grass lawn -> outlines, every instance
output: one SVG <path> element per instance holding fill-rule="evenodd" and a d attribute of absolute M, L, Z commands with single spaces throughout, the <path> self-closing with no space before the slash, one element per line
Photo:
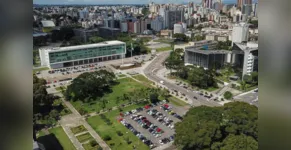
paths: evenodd
<path fill-rule="evenodd" d="M 140 81 L 144 84 L 152 84 L 153 82 L 148 79 L 143 75 L 139 75 L 141 74 L 132 76 L 134 78 Z"/>
<path fill-rule="evenodd" d="M 166 51 L 172 50 L 172 47 L 163 47 L 161 48 L 157 48 L 156 50 L 157 52 Z"/>
<path fill-rule="evenodd" d="M 112 87 L 112 92 L 105 95 L 104 98 L 108 100 L 108 103 L 106 104 L 106 108 L 111 108 L 115 106 L 117 106 L 116 101 L 117 97 L 123 97 L 123 94 L 126 93 L 130 92 L 137 89 L 145 88 L 146 87 L 142 84 L 137 82 L 130 78 L 124 78 L 116 80 L 120 83 Z M 100 103 L 96 102 L 87 103 L 83 103 L 80 101 L 74 101 L 76 102 L 71 102 L 74 107 L 78 110 L 81 108 L 82 108 L 88 112 L 94 112 L 99 111 L 102 109 Z M 121 100 L 118 105 L 128 103 L 128 101 Z"/>
<path fill-rule="evenodd" d="M 177 106 L 185 106 L 189 105 L 189 104 L 175 97 L 172 96 L 169 98 L 168 99 L 170 102 L 171 103 Z"/>
<path fill-rule="evenodd" d="M 79 126 L 71 128 L 71 131 L 75 134 L 77 134 L 88 130 L 82 125 Z"/>
<path fill-rule="evenodd" d="M 45 135 L 45 133 L 41 130 L 37 132 L 37 137 L 36 135 L 37 138 Z"/>
<path fill-rule="evenodd" d="M 62 86 L 54 88 L 58 91 L 62 91 L 62 88 L 65 92 L 66 88 L 67 87 Z"/>
<path fill-rule="evenodd" d="M 163 43 L 172 44 L 170 43 L 174 41 L 173 40 L 163 39 L 157 39 L 159 40 L 154 40 L 154 42 L 158 42 Z"/>
<path fill-rule="evenodd" d="M 46 149 L 63 150 L 76 150 L 76 149 L 66 134 L 62 128 L 63 127 L 59 127 L 55 128 L 49 129 L 50 134 L 48 135 L 39 136 L 37 140 L 44 145 Z"/>
<path fill-rule="evenodd" d="M 83 143 L 87 141 L 94 140 L 94 139 L 88 131 L 87 133 L 83 134 L 80 135 L 76 137 L 80 143 Z"/>
<path fill-rule="evenodd" d="M 103 114 L 108 118 L 109 118 L 112 123 L 112 125 L 108 125 L 102 120 L 100 116 L 94 116 L 87 119 L 87 121 L 98 134 L 102 137 L 106 136 L 104 135 L 108 135 L 110 136 L 112 140 L 106 142 L 110 147 L 113 150 L 126 150 L 133 149 L 133 145 L 136 145 L 137 149 L 140 150 L 149 150 L 149 147 L 140 141 L 133 133 L 120 123 L 117 120 L 117 119 L 119 115 L 119 110 L 113 110 L 113 111 Z M 146 105 L 146 101 L 145 103 L 137 104 L 133 105 L 123 108 L 123 112 L 131 110 Z M 133 142 L 129 144 L 128 145 L 125 139 L 127 139 L 127 138 L 131 141 Z M 119 131 L 124 134 L 122 136 L 118 136 L 117 131 Z"/>
<path fill-rule="evenodd" d="M 220 88 L 210 87 L 204 90 L 207 90 L 205 91 L 211 92 L 216 90 Z"/>
<path fill-rule="evenodd" d="M 42 67 L 44 68 L 33 69 L 33 73 L 36 73 L 38 71 L 49 70 L 49 68 L 47 67 Z"/>
<path fill-rule="evenodd" d="M 126 77 L 126 75 L 124 74 L 119 74 L 118 76 L 119 78 Z"/>
<path fill-rule="evenodd" d="M 99 146 L 98 144 L 93 147 L 90 145 L 90 141 L 89 143 L 83 144 L 82 145 L 85 150 L 97 150 Z"/>

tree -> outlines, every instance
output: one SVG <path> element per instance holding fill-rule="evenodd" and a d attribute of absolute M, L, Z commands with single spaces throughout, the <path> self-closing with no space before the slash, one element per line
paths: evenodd
<path fill-rule="evenodd" d="M 184 51 L 182 48 L 178 48 L 174 50 L 176 51 L 175 52 L 181 55 L 182 53 L 183 55 Z"/>
<path fill-rule="evenodd" d="M 252 80 L 253 84 L 256 84 L 257 86 L 258 82 L 258 72 L 252 72 L 251 75 Z"/>
<path fill-rule="evenodd" d="M 173 51 L 169 54 L 171 55 L 165 60 L 165 65 L 168 70 L 169 68 L 172 73 L 172 69 L 176 69 L 174 70 L 181 68 L 179 67 L 183 66 L 184 63 L 181 58 L 180 54 L 176 53 L 178 52 Z"/>
<path fill-rule="evenodd" d="M 228 150 L 233 149 L 231 150 L 237 149 L 254 150 L 258 149 L 258 142 L 253 138 L 249 136 L 244 135 L 244 134 L 239 135 L 235 135 L 231 134 L 224 139 L 220 147 L 221 150 Z"/>
<path fill-rule="evenodd" d="M 257 140 L 257 136 L 258 130 L 257 126 L 258 122 L 258 111 L 257 107 L 243 102 L 232 102 L 220 107 L 213 107 L 201 106 L 192 108 L 188 111 L 184 117 L 182 122 L 176 123 L 175 128 L 175 132 L 176 132 L 174 144 L 180 149 L 188 150 L 189 149 L 222 149 L 226 150 L 231 149 L 258 149 Z"/>
<path fill-rule="evenodd" d="M 195 41 L 200 41 L 205 39 L 205 37 L 200 35 L 196 35 L 194 38 Z"/>
<path fill-rule="evenodd" d="M 80 100 L 84 102 L 86 98 L 90 101 L 91 99 L 95 99 L 102 96 L 106 93 L 110 92 L 111 90 L 111 86 L 115 83 L 114 78 L 115 80 L 115 76 L 114 73 L 106 71 L 107 70 L 98 70 L 100 71 L 91 72 L 87 72 L 80 75 L 72 81 L 72 83 L 68 86 L 64 96 L 67 100 L 71 100 L 75 101 Z"/>
<path fill-rule="evenodd" d="M 253 83 L 252 82 L 252 78 L 251 75 L 247 75 L 247 74 L 243 76 L 243 81 L 244 81 L 249 84 Z"/>
<path fill-rule="evenodd" d="M 158 96 L 160 96 L 156 93 L 154 93 L 150 94 L 150 98 L 149 96 L 151 103 L 156 103 L 158 100 Z"/>
<path fill-rule="evenodd" d="M 228 100 L 232 98 L 233 96 L 233 95 L 230 91 L 226 91 L 224 94 L 224 98 Z"/>
<path fill-rule="evenodd" d="M 181 33 L 177 33 L 172 36 L 177 40 L 187 42 L 189 41 L 189 36 L 188 38 L 185 34 Z"/>

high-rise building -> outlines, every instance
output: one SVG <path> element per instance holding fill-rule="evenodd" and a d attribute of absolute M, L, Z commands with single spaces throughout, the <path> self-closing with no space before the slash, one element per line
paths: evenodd
<path fill-rule="evenodd" d="M 252 5 L 250 4 L 244 4 L 242 8 L 242 14 L 244 14 L 248 16 L 250 16 L 252 11 Z"/>
<path fill-rule="evenodd" d="M 132 22 L 128 22 L 128 31 L 129 33 L 133 33 L 134 31 L 134 23 Z"/>
<path fill-rule="evenodd" d="M 174 24 L 174 34 L 179 33 L 184 33 L 184 31 L 182 23 L 176 23 L 178 24 Z"/>
<path fill-rule="evenodd" d="M 128 27 L 127 22 L 121 22 L 121 32 L 128 32 Z"/>
<path fill-rule="evenodd" d="M 242 9 L 243 5 L 246 4 L 250 4 L 251 5 L 252 4 L 252 0 L 237 0 L 237 7 L 241 9 Z"/>
<path fill-rule="evenodd" d="M 184 15 L 183 11 L 178 10 L 176 11 L 166 11 L 165 16 L 164 25 L 165 23 L 165 28 L 172 29 L 173 29 L 175 23 L 179 22 L 183 22 L 184 20 Z"/>
<path fill-rule="evenodd" d="M 151 21 L 151 28 L 155 31 L 159 31 L 163 29 L 163 18 L 161 16 L 157 16 L 154 20 Z"/>
<path fill-rule="evenodd" d="M 233 26 L 232 35 L 232 43 L 242 43 L 244 41 L 248 41 L 249 33 L 249 28 L 248 24 L 244 23 L 238 23 L 240 24 L 236 24 Z"/>
<path fill-rule="evenodd" d="M 252 4 L 252 8 L 253 16 L 257 17 L 257 13 L 258 3 L 254 3 L 256 4 Z"/>
<path fill-rule="evenodd" d="M 140 23 L 141 22 L 137 21 L 135 22 L 134 23 L 134 33 L 141 33 L 140 27 Z"/>

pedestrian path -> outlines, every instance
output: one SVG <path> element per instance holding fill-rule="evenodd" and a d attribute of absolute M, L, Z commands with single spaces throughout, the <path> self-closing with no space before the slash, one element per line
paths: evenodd
<path fill-rule="evenodd" d="M 72 133 L 70 128 L 73 127 L 80 126 L 78 125 L 83 125 L 96 141 L 103 149 L 104 150 L 110 150 L 110 148 L 102 139 L 96 132 L 87 122 L 84 117 L 83 118 L 80 114 L 73 106 L 70 102 L 66 101 L 62 98 L 63 103 L 71 110 L 72 114 L 67 115 L 62 117 L 60 121 L 60 123 L 63 128 L 70 139 L 74 145 L 78 150 L 83 150 L 82 144 L 77 140 L 76 136 Z M 61 97 L 62 97 L 62 95 L 61 93 L 57 93 L 55 94 Z"/>

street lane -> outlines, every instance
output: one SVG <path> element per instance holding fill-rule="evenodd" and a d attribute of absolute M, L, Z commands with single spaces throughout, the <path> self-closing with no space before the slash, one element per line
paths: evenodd
<path fill-rule="evenodd" d="M 170 51 L 168 51 L 166 52 L 159 53 L 159 55 L 145 68 L 144 72 L 146 76 L 150 79 L 154 81 L 159 85 L 161 85 L 160 82 L 162 80 L 164 81 L 163 86 L 164 86 L 170 90 L 176 90 L 180 92 L 180 93 L 184 93 L 188 99 L 190 104 L 192 103 L 193 106 L 207 105 L 208 106 L 220 106 L 222 105 L 213 101 L 209 101 L 204 97 L 200 96 L 198 93 L 191 91 L 188 90 L 175 84 L 167 82 L 160 78 L 156 75 L 158 70 L 164 68 L 163 63 L 169 55 L 170 53 Z M 197 100 L 192 97 L 196 96 L 198 98 Z"/>

